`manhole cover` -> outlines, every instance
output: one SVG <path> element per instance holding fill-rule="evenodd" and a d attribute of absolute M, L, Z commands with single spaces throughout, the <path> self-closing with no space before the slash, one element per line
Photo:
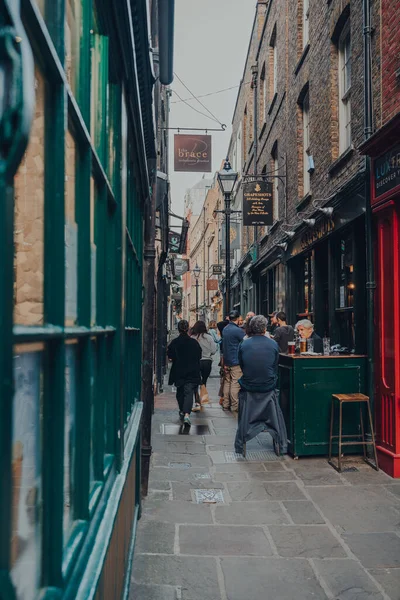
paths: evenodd
<path fill-rule="evenodd" d="M 183 470 L 188 469 L 191 467 L 191 463 L 180 463 L 170 462 L 169 464 L 168 462 L 168 467 L 174 469 L 178 469 Z"/>
<path fill-rule="evenodd" d="M 218 490 L 208 489 L 210 490 L 202 489 L 194 489 L 194 495 L 196 503 L 201 504 L 201 503 L 210 504 L 224 503 L 224 499 L 222 490 Z"/>
<path fill-rule="evenodd" d="M 272 451 L 262 450 L 264 451 L 253 451 L 251 450 L 247 452 L 246 458 L 243 457 L 243 455 L 233 452 L 225 452 L 225 458 L 227 463 L 243 462 L 244 461 L 248 462 L 255 461 L 253 462 L 266 461 L 276 461 L 281 459 Z"/>
<path fill-rule="evenodd" d="M 209 426 L 205 425 L 198 425 L 192 424 L 191 428 L 176 424 L 161 424 L 160 429 L 161 434 L 168 435 L 185 435 L 187 436 L 206 435 L 210 434 Z"/>
<path fill-rule="evenodd" d="M 211 474 L 209 473 L 196 473 L 195 475 L 194 473 L 194 478 L 198 480 L 203 479 L 211 479 Z"/>

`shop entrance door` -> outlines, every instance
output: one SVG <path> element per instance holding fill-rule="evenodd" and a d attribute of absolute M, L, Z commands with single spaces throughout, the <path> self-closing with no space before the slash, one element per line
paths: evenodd
<path fill-rule="evenodd" d="M 375 376 L 376 386 L 376 397 L 375 404 L 379 466 L 393 477 L 400 477 L 400 317 L 399 310 L 400 306 L 399 261 L 399 210 L 393 205 L 377 213 L 377 258 L 376 271 L 377 287 L 375 319 L 376 343 L 376 372 Z"/>

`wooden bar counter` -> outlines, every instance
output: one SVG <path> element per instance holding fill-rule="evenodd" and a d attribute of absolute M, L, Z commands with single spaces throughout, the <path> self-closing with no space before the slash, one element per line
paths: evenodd
<path fill-rule="evenodd" d="M 288 449 L 289 454 L 296 458 L 301 456 L 322 455 L 328 455 L 330 417 L 332 394 L 343 393 L 365 393 L 366 383 L 366 356 L 360 355 L 322 356 L 293 355 L 281 354 L 279 361 L 279 375 L 280 403 L 284 416 L 289 440 Z M 343 416 L 343 434 L 359 433 L 360 429 L 358 406 L 346 406 Z M 353 445 L 353 450 L 357 453 L 357 447 Z M 337 432 L 337 424 L 335 420 L 335 432 Z"/>

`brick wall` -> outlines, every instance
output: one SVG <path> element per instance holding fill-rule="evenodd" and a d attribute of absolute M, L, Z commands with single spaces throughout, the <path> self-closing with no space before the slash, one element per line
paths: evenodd
<path fill-rule="evenodd" d="M 380 72 L 381 76 L 382 98 L 382 126 L 400 111 L 400 2 L 393 0 L 381 0 L 382 28 L 381 44 L 382 66 Z M 379 71 L 374 75 L 379 77 Z"/>

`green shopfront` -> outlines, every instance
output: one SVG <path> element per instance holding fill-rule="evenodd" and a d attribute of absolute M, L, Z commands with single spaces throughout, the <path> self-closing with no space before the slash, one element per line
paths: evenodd
<path fill-rule="evenodd" d="M 21 25 L 18 21 L 19 1 L 9 0 L 0 4 L 1 59 L 5 58 L 7 36 L 11 34 L 15 43 L 32 49 L 34 68 L 32 91 L 35 97 L 29 141 L 12 177 L 6 177 L 3 161 L 0 176 L 0 405 L 0 600 L 35 600 L 39 598 L 120 599 L 126 593 L 132 555 L 135 526 L 140 512 L 140 451 L 143 266 L 143 230 L 145 206 L 149 198 L 148 156 L 152 125 L 152 80 L 148 45 L 149 29 L 145 1 L 63 0 L 21 0 Z M 144 87 L 151 101 L 144 106 Z M 29 67 L 29 61 L 22 64 L 22 76 Z"/>

